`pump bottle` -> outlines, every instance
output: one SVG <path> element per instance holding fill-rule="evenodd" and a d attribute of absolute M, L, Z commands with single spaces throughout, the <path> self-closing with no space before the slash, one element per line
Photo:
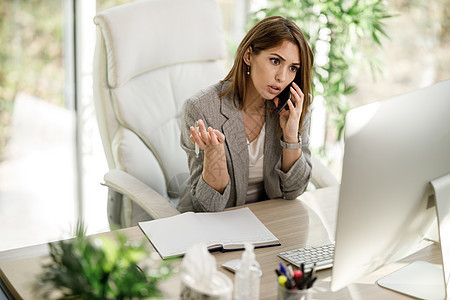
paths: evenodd
<path fill-rule="evenodd" d="M 252 244 L 246 243 L 245 246 L 245 250 L 242 255 L 241 261 L 237 268 L 235 276 L 235 290 L 234 299 L 237 300 L 259 299 L 260 279 L 262 272 L 258 263 L 255 258 L 254 247 Z"/>

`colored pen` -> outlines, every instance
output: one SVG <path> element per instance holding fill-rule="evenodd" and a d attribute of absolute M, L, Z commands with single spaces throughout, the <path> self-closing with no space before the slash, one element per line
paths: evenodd
<path fill-rule="evenodd" d="M 300 270 L 295 270 L 294 273 L 294 278 L 296 285 L 298 285 L 301 279 L 303 274 L 302 273 Z"/>
<path fill-rule="evenodd" d="M 293 269 L 291 265 L 287 265 L 286 270 L 289 277 L 289 278 L 293 278 L 294 277 L 294 273 Z"/>
<path fill-rule="evenodd" d="M 292 265 L 288 264 L 290 265 L 287 265 L 286 269 L 288 276 L 288 281 L 291 287 L 295 289 L 296 287 L 296 283 L 294 275 L 294 271 L 292 267 Z"/>
<path fill-rule="evenodd" d="M 283 264 L 280 262 L 279 264 L 281 273 L 287 277 L 288 277 L 288 274 Z"/>
<path fill-rule="evenodd" d="M 317 277 L 316 277 L 312 278 L 312 279 L 307 285 L 307 287 L 308 289 L 312 287 L 314 283 L 317 279 Z"/>
<path fill-rule="evenodd" d="M 312 268 L 310 272 L 310 276 L 311 278 L 315 277 L 316 267 L 316 263 L 314 263 Z"/>
<path fill-rule="evenodd" d="M 296 289 L 300 290 L 312 288 L 313 285 L 317 278 L 315 275 L 315 264 L 309 273 L 304 273 L 304 264 L 301 264 L 300 269 L 294 271 L 291 265 L 289 264 L 285 267 L 280 261 L 279 265 L 279 269 L 275 269 L 276 275 L 277 273 L 278 284 L 288 289 Z"/>
<path fill-rule="evenodd" d="M 286 287 L 287 279 L 288 278 L 284 275 L 280 275 L 279 277 L 278 275 L 278 282 L 280 286 L 285 287 Z"/>
<path fill-rule="evenodd" d="M 305 288 L 306 283 L 307 279 L 307 276 L 302 276 L 297 285 L 297 289 L 301 290 Z"/>

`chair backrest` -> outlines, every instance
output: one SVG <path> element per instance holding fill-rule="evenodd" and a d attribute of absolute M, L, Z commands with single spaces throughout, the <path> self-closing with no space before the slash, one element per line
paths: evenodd
<path fill-rule="evenodd" d="M 143 0 L 108 9 L 95 16 L 94 22 L 97 26 L 97 41 L 94 60 L 94 99 L 98 123 L 109 169 L 121 169 L 134 176 L 175 204 L 180 192 L 180 181 L 186 180 L 189 175 L 186 155 L 180 147 L 180 113 L 185 100 L 200 90 L 222 79 L 224 75 L 223 59 L 227 56 L 222 27 L 222 18 L 218 4 L 213 0 Z"/>

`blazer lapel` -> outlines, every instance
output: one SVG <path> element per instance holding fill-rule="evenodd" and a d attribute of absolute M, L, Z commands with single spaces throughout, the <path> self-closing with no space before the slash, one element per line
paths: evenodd
<path fill-rule="evenodd" d="M 281 191 L 280 189 L 279 182 L 277 179 L 278 176 L 275 171 L 277 165 L 281 160 L 282 149 L 279 143 L 279 136 L 277 131 L 278 125 L 278 115 L 274 111 L 274 106 L 272 101 L 266 101 L 266 131 L 264 147 L 264 164 L 263 168 L 264 176 L 264 184 L 266 193 L 270 198 L 274 195 L 280 195 Z"/>
<path fill-rule="evenodd" d="M 248 166 L 249 160 L 247 144 L 245 133 L 243 117 L 241 111 L 234 106 L 232 96 L 233 95 L 229 94 L 221 100 L 221 112 L 227 119 L 222 126 L 222 130 L 226 138 L 226 143 L 230 156 L 233 170 L 229 173 L 234 173 L 234 178 L 236 189 L 236 204 L 237 206 L 245 204 L 246 193 L 248 182 Z M 226 85 L 224 83 L 223 89 Z"/>

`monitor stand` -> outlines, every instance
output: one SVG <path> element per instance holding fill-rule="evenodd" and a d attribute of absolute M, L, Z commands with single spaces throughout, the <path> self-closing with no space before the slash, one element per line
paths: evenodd
<path fill-rule="evenodd" d="M 447 299 L 450 295 L 450 288 L 449 284 L 450 274 L 450 173 L 435 180 L 430 183 L 434 191 L 435 205 L 436 209 L 438 229 L 442 259 L 442 268 L 431 263 L 418 261 L 414 262 L 399 270 L 377 281 L 380 286 L 414 297 L 424 299 Z"/>

